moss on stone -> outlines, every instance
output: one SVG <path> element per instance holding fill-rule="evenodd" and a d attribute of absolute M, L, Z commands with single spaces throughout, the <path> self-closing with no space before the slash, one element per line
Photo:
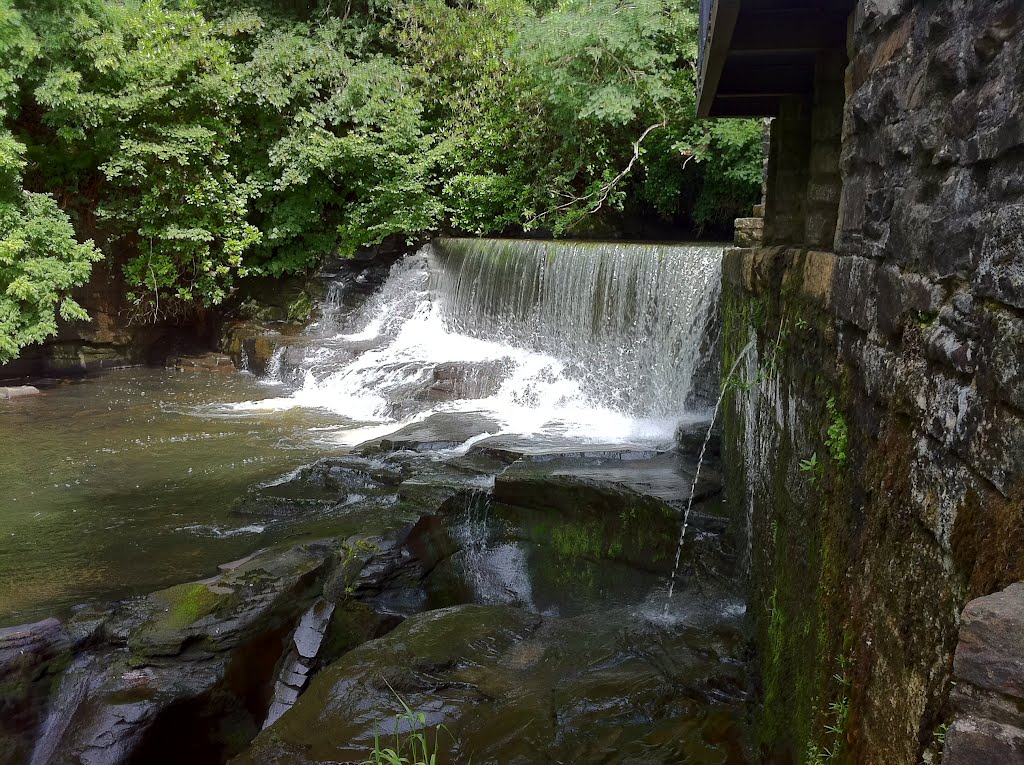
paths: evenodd
<path fill-rule="evenodd" d="M 212 614 L 228 600 L 228 595 L 213 592 L 206 584 L 192 583 L 174 586 L 157 594 L 158 599 L 167 604 L 167 610 L 159 620 L 160 627 L 178 629 L 190 626 L 203 617 Z"/>

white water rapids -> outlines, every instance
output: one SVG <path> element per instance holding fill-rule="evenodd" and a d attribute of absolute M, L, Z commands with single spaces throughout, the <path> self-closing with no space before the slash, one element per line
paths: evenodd
<path fill-rule="evenodd" d="M 721 250 L 720 246 L 559 243 L 504 240 L 441 240 L 396 263 L 382 288 L 357 310 L 347 315 L 336 309 L 336 295 L 322 307 L 321 318 L 293 349 L 275 354 L 272 372 L 275 396 L 233 405 L 234 411 L 306 408 L 330 411 L 339 417 L 339 427 L 324 434 L 331 442 L 348 445 L 383 436 L 441 413 L 478 414 L 480 426 L 471 441 L 498 434 L 608 444 L 659 444 L 669 442 L 681 421 L 706 416 L 707 402 L 694 404 L 694 385 L 701 367 L 714 353 L 707 337 L 718 297 Z"/>

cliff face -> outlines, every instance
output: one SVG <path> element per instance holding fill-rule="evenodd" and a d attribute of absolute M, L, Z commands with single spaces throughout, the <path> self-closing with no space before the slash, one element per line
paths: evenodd
<path fill-rule="evenodd" d="M 847 51 L 819 54 L 814 99 L 787 103 L 773 125 L 763 246 L 727 253 L 723 297 L 725 370 L 742 355 L 731 378 L 724 447 L 733 485 L 748 488 L 731 498 L 734 514 L 748 523 L 753 588 L 752 611 L 761 666 L 760 740 L 765 754 L 802 761 L 827 761 L 830 750 L 861 763 L 914 763 L 938 757 L 947 723 L 955 716 L 988 715 L 962 695 L 948 701 L 961 612 L 966 603 L 1024 578 L 1024 211 L 1024 9 L 1019 2 L 860 0 L 851 16 Z"/>
<path fill-rule="evenodd" d="M 90 281 L 72 294 L 91 317 L 90 321 L 67 322 L 60 320 L 57 334 L 41 344 L 25 347 L 18 358 L 6 365 L 0 365 L 0 379 L 77 375 L 106 368 L 149 363 L 162 363 L 170 354 L 209 346 L 215 319 L 210 312 L 201 310 L 187 317 L 153 324 L 133 321 L 133 312 L 125 296 L 128 290 L 121 273 L 121 263 L 114 258 L 95 263 Z"/>

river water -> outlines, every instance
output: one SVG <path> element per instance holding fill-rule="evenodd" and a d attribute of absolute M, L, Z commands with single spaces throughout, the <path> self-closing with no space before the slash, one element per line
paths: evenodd
<path fill-rule="evenodd" d="M 342 311 L 342 282 L 321 308 L 321 319 L 276 356 L 268 377 L 154 369 L 127 369 L 49 388 L 36 398 L 0 402 L 0 626 L 52 614 L 80 602 L 144 592 L 209 573 L 217 565 L 280 539 L 320 533 L 337 519 L 257 520 L 231 513 L 232 503 L 254 484 L 273 481 L 319 457 L 349 453 L 357 444 L 402 430 L 427 431 L 457 454 L 486 438 L 500 438 L 534 448 L 576 444 L 652 447 L 670 445 L 677 425 L 706 417 L 707 402 L 698 395 L 709 320 L 718 292 L 720 247 L 697 245 L 557 244 L 532 242 L 444 240 L 396 264 L 383 287 L 358 308 Z"/>

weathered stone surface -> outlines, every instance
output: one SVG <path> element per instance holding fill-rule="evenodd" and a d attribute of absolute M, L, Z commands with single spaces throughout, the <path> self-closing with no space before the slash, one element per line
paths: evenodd
<path fill-rule="evenodd" d="M 960 636 L 954 664 L 954 673 L 959 681 L 970 683 L 976 687 L 1024 700 L 1024 583 L 1013 585 L 1001 592 L 971 601 L 964 610 L 961 620 Z"/>
<path fill-rule="evenodd" d="M 979 765 L 986 763 L 1005 765 L 1024 765 L 1024 730 L 986 720 L 981 720 L 970 717 L 964 717 L 956 720 L 947 732 L 942 760 L 943 765 Z"/>
<path fill-rule="evenodd" d="M 754 247 L 758 246 L 762 243 L 764 234 L 764 220 L 760 217 L 754 217 L 750 218 L 741 218 L 735 220 L 735 228 L 734 241 L 737 247 Z"/>
<path fill-rule="evenodd" d="M 7 635 L 24 651 L 16 661 L 24 662 L 30 646 L 62 644 L 68 634 L 91 635 L 50 692 L 45 720 L 39 721 L 31 765 L 111 765 L 153 761 L 154 752 L 179 751 L 223 752 L 222 760 L 236 753 L 239 742 L 232 735 L 253 736 L 261 721 L 253 719 L 248 705 L 256 709 L 287 637 L 298 623 L 297 640 L 308 654 L 312 651 L 318 629 L 326 629 L 322 616 L 334 608 L 328 604 L 303 623 L 299 618 L 318 592 L 335 550 L 330 544 L 306 544 L 283 550 L 266 551 L 233 564 L 213 579 L 172 587 L 145 597 L 119 603 L 106 612 L 84 612 L 76 616 L 74 629 L 66 631 L 52 621 Z M 217 733 L 201 734 L 196 721 L 204 717 L 221 720 Z"/>
<path fill-rule="evenodd" d="M 52 682 L 51 670 L 67 659 L 74 640 L 58 619 L 48 619 L 37 623 L 0 629 L 0 764 L 26 762 L 45 710 L 47 693 Z"/>

